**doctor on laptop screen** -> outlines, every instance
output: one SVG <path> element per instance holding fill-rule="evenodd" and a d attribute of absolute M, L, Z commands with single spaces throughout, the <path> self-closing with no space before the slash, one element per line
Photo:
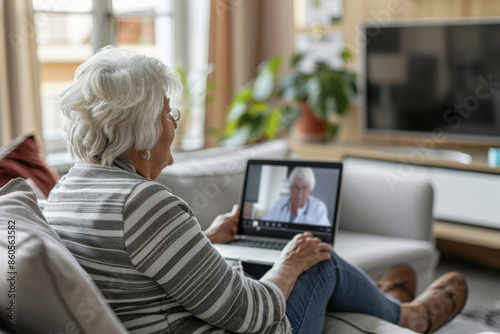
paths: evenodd
<path fill-rule="evenodd" d="M 312 168 L 304 167 L 295 167 L 289 176 L 287 182 L 289 186 L 289 195 L 277 199 L 272 206 L 261 218 L 263 220 L 288 222 L 293 223 L 324 226 L 331 226 L 331 223 L 327 216 L 327 208 L 324 202 L 311 195 L 316 183 L 315 176 Z"/>
<path fill-rule="evenodd" d="M 332 243 L 334 239 L 340 192 L 341 176 L 341 164 L 322 162 L 255 160 L 250 160 L 245 177 L 240 224 L 239 229 L 240 234 L 245 236 L 266 237 L 285 239 L 292 239 L 297 233 L 309 232 L 324 241 Z"/>

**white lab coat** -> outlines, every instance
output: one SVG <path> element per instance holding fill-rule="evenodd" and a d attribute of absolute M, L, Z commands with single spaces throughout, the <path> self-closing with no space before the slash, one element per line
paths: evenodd
<path fill-rule="evenodd" d="M 304 207 L 298 209 L 298 214 L 292 222 L 293 223 L 327 226 L 331 226 L 332 225 L 327 216 L 327 207 L 321 200 L 317 199 L 310 194 Z M 278 199 L 273 205 L 260 219 L 263 220 L 289 222 L 291 217 L 290 197 L 284 197 Z"/>

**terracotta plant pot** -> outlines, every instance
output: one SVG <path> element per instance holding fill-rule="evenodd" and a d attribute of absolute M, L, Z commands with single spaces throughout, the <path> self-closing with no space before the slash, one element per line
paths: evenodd
<path fill-rule="evenodd" d="M 328 137 L 326 130 L 326 126 L 325 122 L 317 117 L 306 102 L 300 100 L 300 104 L 302 108 L 302 112 L 301 116 L 297 119 L 294 125 L 293 133 L 293 137 L 294 137 L 300 140 L 309 141 L 325 141 Z"/>

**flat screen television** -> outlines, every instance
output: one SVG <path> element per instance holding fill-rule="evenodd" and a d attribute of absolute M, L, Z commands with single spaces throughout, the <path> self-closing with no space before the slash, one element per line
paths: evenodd
<path fill-rule="evenodd" d="M 365 38 L 364 59 L 365 70 L 364 81 L 364 115 L 363 120 L 365 133 L 372 135 L 426 136 L 434 132 L 445 133 L 447 138 L 452 138 L 500 144 L 500 21 L 475 20 L 471 21 L 408 22 L 383 25 L 379 23 L 365 23 L 362 30 Z"/>

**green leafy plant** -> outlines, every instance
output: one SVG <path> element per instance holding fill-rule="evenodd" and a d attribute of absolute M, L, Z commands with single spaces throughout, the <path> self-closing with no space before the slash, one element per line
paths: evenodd
<path fill-rule="evenodd" d="M 347 112 L 351 100 L 356 92 L 355 75 L 345 70 L 337 70 L 329 67 L 324 63 L 318 62 L 312 72 L 303 72 L 300 66 L 304 56 L 300 54 L 293 54 L 289 59 L 288 71 L 280 77 L 283 61 L 283 56 L 275 56 L 265 60 L 258 66 L 256 77 L 236 92 L 229 106 L 226 127 L 221 134 L 221 145 L 238 145 L 252 143 L 276 138 L 291 130 L 292 126 L 301 114 L 302 106 L 296 101 L 302 101 L 308 104 L 318 118 L 324 121 L 330 134 L 334 135 L 337 129 L 336 119 Z M 349 53 L 343 53 L 344 59 L 348 59 Z"/>
<path fill-rule="evenodd" d="M 229 104 L 226 127 L 222 133 L 221 145 L 237 145 L 256 142 L 268 139 L 276 138 L 281 127 L 281 122 L 282 110 L 276 103 L 276 82 L 282 62 L 282 56 L 276 56 L 262 62 L 258 67 L 256 77 L 238 90 Z"/>
<path fill-rule="evenodd" d="M 357 91 L 355 74 L 345 69 L 335 69 L 323 62 L 316 62 L 314 69 L 310 72 L 303 72 L 300 67 L 304 56 L 303 54 L 295 54 L 291 56 L 290 69 L 280 82 L 277 90 L 277 94 L 286 101 L 303 101 L 310 107 L 313 113 L 317 118 L 325 123 L 327 131 L 331 136 L 335 136 L 338 130 L 340 116 L 346 114 Z M 351 54 L 345 49 L 342 55 L 345 63 L 351 58 Z M 285 105 L 290 107 L 290 102 Z"/>

